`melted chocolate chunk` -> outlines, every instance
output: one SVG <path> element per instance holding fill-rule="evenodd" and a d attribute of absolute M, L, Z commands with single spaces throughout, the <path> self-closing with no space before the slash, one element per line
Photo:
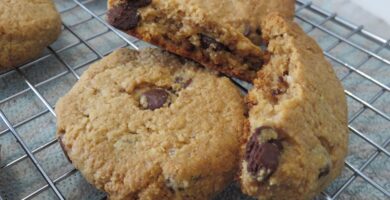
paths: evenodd
<path fill-rule="evenodd" d="M 267 179 L 277 168 L 279 163 L 279 159 L 282 148 L 283 148 L 281 142 L 277 139 L 273 139 L 268 141 L 264 143 L 260 143 L 258 137 L 261 134 L 262 130 L 271 129 L 270 127 L 261 127 L 256 129 L 255 133 L 252 135 L 246 147 L 245 159 L 248 163 L 247 168 L 248 172 L 253 176 L 256 177 L 260 176 L 260 180 L 257 178 L 258 181 L 262 181 Z"/>
<path fill-rule="evenodd" d="M 141 106 L 145 108 L 146 109 L 154 110 L 162 107 L 168 100 L 169 94 L 166 90 L 158 88 L 156 88 L 148 90 L 141 95 L 140 102 Z"/>
<path fill-rule="evenodd" d="M 114 7 L 109 10 L 107 14 L 108 22 L 113 26 L 116 28 L 123 30 L 128 30 L 136 27 L 140 19 L 137 9 L 148 5 L 153 1 L 151 0 L 129 0 L 125 3 L 123 3 Z"/>
<path fill-rule="evenodd" d="M 222 43 L 218 42 L 213 38 L 210 37 L 203 34 L 200 34 L 201 47 L 204 49 L 206 49 L 210 47 L 214 49 L 216 51 L 228 50 L 228 48 L 224 45 Z"/>
<path fill-rule="evenodd" d="M 137 12 L 137 8 L 129 7 L 124 4 L 114 7 L 108 11 L 107 15 L 108 19 L 108 22 L 114 27 L 123 30 L 128 30 L 136 27 L 138 23 L 140 18 Z"/>

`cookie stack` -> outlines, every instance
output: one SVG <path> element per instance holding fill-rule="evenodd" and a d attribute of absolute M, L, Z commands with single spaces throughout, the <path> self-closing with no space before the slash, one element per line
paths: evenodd
<path fill-rule="evenodd" d="M 311 199 L 326 187 L 340 174 L 346 156 L 348 139 L 346 102 L 342 87 L 331 66 L 325 59 L 319 46 L 291 20 L 294 12 L 294 0 L 263 1 L 225 0 L 218 1 L 190 0 L 109 0 L 108 21 L 114 27 L 165 49 L 146 49 L 139 51 L 120 49 L 91 66 L 67 95 L 60 99 L 56 107 L 58 119 L 58 136 L 64 150 L 71 161 L 90 183 L 107 192 L 109 199 L 210 199 L 237 178 L 244 193 L 259 199 Z M 253 87 L 244 98 L 236 87 L 220 73 L 253 83 Z"/>

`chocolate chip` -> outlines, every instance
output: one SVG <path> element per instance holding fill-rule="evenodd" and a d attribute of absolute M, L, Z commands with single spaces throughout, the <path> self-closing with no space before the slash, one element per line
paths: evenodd
<path fill-rule="evenodd" d="M 181 187 L 177 185 L 177 184 L 172 178 L 168 177 L 169 178 L 165 179 L 165 183 L 166 187 L 171 191 L 169 192 L 176 193 L 177 190 L 181 191 L 185 189 Z"/>
<path fill-rule="evenodd" d="M 285 91 L 287 87 L 288 88 L 289 85 L 288 82 L 286 82 L 284 78 L 282 77 L 284 76 L 279 76 L 279 80 L 277 81 L 279 81 L 279 85 L 283 88 L 284 88 Z"/>
<path fill-rule="evenodd" d="M 140 19 L 140 18 L 137 12 L 137 8 L 127 6 L 126 4 L 121 4 L 110 9 L 107 14 L 108 20 L 109 23 L 114 27 L 123 30 L 128 30 L 136 27 Z"/>
<path fill-rule="evenodd" d="M 168 189 L 171 193 L 175 193 L 174 184 L 172 180 L 170 179 L 172 178 L 169 178 L 165 179 L 165 184 Z"/>
<path fill-rule="evenodd" d="M 277 168 L 279 163 L 279 159 L 281 151 L 283 148 L 281 142 L 277 139 L 271 139 L 264 143 L 260 143 L 258 138 L 260 134 L 261 135 L 263 130 L 270 129 L 274 130 L 269 127 L 261 127 L 256 129 L 254 135 L 253 133 L 246 147 L 245 158 L 247 162 L 247 169 L 250 174 L 255 177 L 259 181 L 263 181 L 267 179 Z"/>
<path fill-rule="evenodd" d="M 228 48 L 224 45 L 222 43 L 218 42 L 213 38 L 210 37 L 203 34 L 200 34 L 201 47 L 204 49 L 206 49 L 210 47 L 214 49 L 212 50 L 219 51 L 224 50 L 228 50 Z"/>
<path fill-rule="evenodd" d="M 175 79 L 175 83 L 179 83 L 182 87 L 182 88 L 186 88 L 192 83 L 192 79 L 189 79 L 185 80 L 181 77 L 176 77 Z"/>
<path fill-rule="evenodd" d="M 259 35 L 262 35 L 262 32 L 260 28 L 257 28 L 255 32 Z"/>
<path fill-rule="evenodd" d="M 140 17 L 138 14 L 137 9 L 148 5 L 153 1 L 151 0 L 129 0 L 125 3 L 123 3 L 114 7 L 109 10 L 107 14 L 109 23 L 116 28 L 123 30 L 128 30 L 136 27 L 140 19 Z"/>
<path fill-rule="evenodd" d="M 276 97 L 275 96 L 285 93 L 281 90 L 282 89 L 277 88 L 278 89 L 272 89 L 271 92 L 272 96 Z"/>
<path fill-rule="evenodd" d="M 140 103 L 143 108 L 153 110 L 160 108 L 168 101 L 169 94 L 166 90 L 158 88 L 156 88 L 148 90 L 141 95 L 140 99 Z"/>
<path fill-rule="evenodd" d="M 281 76 L 279 76 L 278 79 L 278 81 L 282 83 L 285 82 L 283 77 Z"/>
<path fill-rule="evenodd" d="M 137 8 L 144 7 L 148 5 L 153 1 L 151 0 L 128 0 L 127 3 L 128 6 L 131 7 Z"/>
<path fill-rule="evenodd" d="M 243 34 L 245 35 L 243 36 L 249 36 L 251 33 L 251 29 L 250 25 L 245 25 Z"/>
<path fill-rule="evenodd" d="M 69 157 L 66 151 L 66 149 L 64 143 L 62 141 L 63 136 L 61 134 L 58 138 L 58 141 L 60 145 L 61 149 L 62 149 L 65 156 L 70 163 L 72 163 L 72 162 Z"/>
<path fill-rule="evenodd" d="M 209 47 L 211 44 L 217 42 L 214 39 L 202 34 L 200 35 L 201 47 L 204 49 L 210 48 Z"/>
<path fill-rule="evenodd" d="M 278 166 L 280 151 L 276 146 L 270 143 L 265 143 L 263 144 L 255 144 L 251 150 L 249 155 L 251 159 L 247 160 L 248 164 L 247 169 L 250 174 L 254 176 L 258 176 L 259 171 L 260 172 L 261 180 L 265 180 L 267 178 L 275 171 Z"/>
<path fill-rule="evenodd" d="M 248 105 L 245 105 L 244 108 L 244 115 L 245 117 L 249 117 L 249 111 L 250 109 Z"/>
<path fill-rule="evenodd" d="M 176 55 L 172 55 L 176 57 L 174 58 L 177 58 L 178 61 L 183 65 L 187 63 L 188 61 L 186 58 L 180 57 Z"/>
<path fill-rule="evenodd" d="M 182 83 L 184 79 L 182 78 L 184 77 L 177 76 L 179 77 L 175 77 L 175 83 Z"/>
<path fill-rule="evenodd" d="M 264 61 L 258 58 L 254 58 L 250 59 L 246 58 L 244 62 L 248 63 L 249 67 L 249 69 L 253 71 L 257 71 L 262 68 L 263 64 L 264 66 Z"/>
<path fill-rule="evenodd" d="M 277 146 L 279 150 L 283 150 L 283 146 L 281 142 L 281 140 L 277 139 L 272 139 L 268 142 L 276 146 L 276 148 Z"/>
<path fill-rule="evenodd" d="M 276 86 L 280 88 L 272 89 L 271 90 L 271 94 L 274 98 L 275 97 L 278 95 L 286 93 L 287 89 L 289 85 L 286 81 L 285 81 L 283 76 L 279 76 L 278 79 L 278 86 Z M 285 73 L 284 71 L 283 74 Z"/>
<path fill-rule="evenodd" d="M 328 165 L 324 166 L 326 167 L 321 168 L 319 173 L 318 178 L 319 179 L 329 174 L 330 170 L 330 166 Z"/>
<path fill-rule="evenodd" d="M 192 79 L 189 79 L 183 83 L 182 86 L 183 88 L 187 88 L 192 82 Z"/>
<path fill-rule="evenodd" d="M 194 51 L 196 49 L 195 45 L 191 44 L 193 43 L 188 42 L 184 42 L 183 45 L 184 49 L 190 52 Z"/>
<path fill-rule="evenodd" d="M 175 191 L 172 187 L 168 187 L 167 185 L 168 190 L 172 193 L 175 193 Z"/>

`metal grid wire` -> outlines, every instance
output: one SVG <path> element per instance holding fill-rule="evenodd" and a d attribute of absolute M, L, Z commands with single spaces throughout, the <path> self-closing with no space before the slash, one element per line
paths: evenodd
<path fill-rule="evenodd" d="M 148 45 L 132 37 L 120 33 L 105 22 L 105 0 L 56 0 L 63 19 L 63 32 L 59 40 L 48 48 L 43 56 L 14 70 L 0 74 L 0 143 L 3 147 L 2 158 L 0 162 L 0 199 L 95 199 L 104 198 L 104 194 L 94 189 L 80 178 L 80 174 L 65 159 L 54 136 L 55 128 L 55 119 L 54 104 L 59 97 L 66 93 L 90 64 L 119 47 L 140 48 Z M 350 140 L 349 153 L 343 174 L 317 198 L 322 199 L 390 199 L 390 145 L 389 87 L 390 75 L 390 42 L 367 31 L 361 26 L 355 25 L 306 1 L 298 0 L 296 6 L 296 22 L 300 24 L 307 33 L 315 38 L 324 50 L 324 54 L 334 66 L 338 76 L 346 88 L 345 93 L 348 99 Z M 34 139 L 41 132 L 48 132 L 39 139 Z M 50 66 L 43 71 L 38 71 L 45 65 Z M 28 185 L 22 189 L 18 189 L 24 182 Z M 11 178 L 5 178 L 10 172 L 14 173 Z M 29 178 L 36 180 L 37 184 L 29 182 Z M 84 194 L 75 196 L 80 189 Z M 23 162 L 28 168 L 21 167 Z M 247 88 L 244 84 L 241 88 Z"/>

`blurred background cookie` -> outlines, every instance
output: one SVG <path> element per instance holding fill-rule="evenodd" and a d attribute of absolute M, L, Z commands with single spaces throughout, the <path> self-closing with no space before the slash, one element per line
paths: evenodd
<path fill-rule="evenodd" d="M 61 21 L 60 16 L 51 0 L 0 0 L 0 71 L 9 68 L 18 66 L 40 55 L 46 46 L 47 46 L 57 39 L 61 31 Z"/>

